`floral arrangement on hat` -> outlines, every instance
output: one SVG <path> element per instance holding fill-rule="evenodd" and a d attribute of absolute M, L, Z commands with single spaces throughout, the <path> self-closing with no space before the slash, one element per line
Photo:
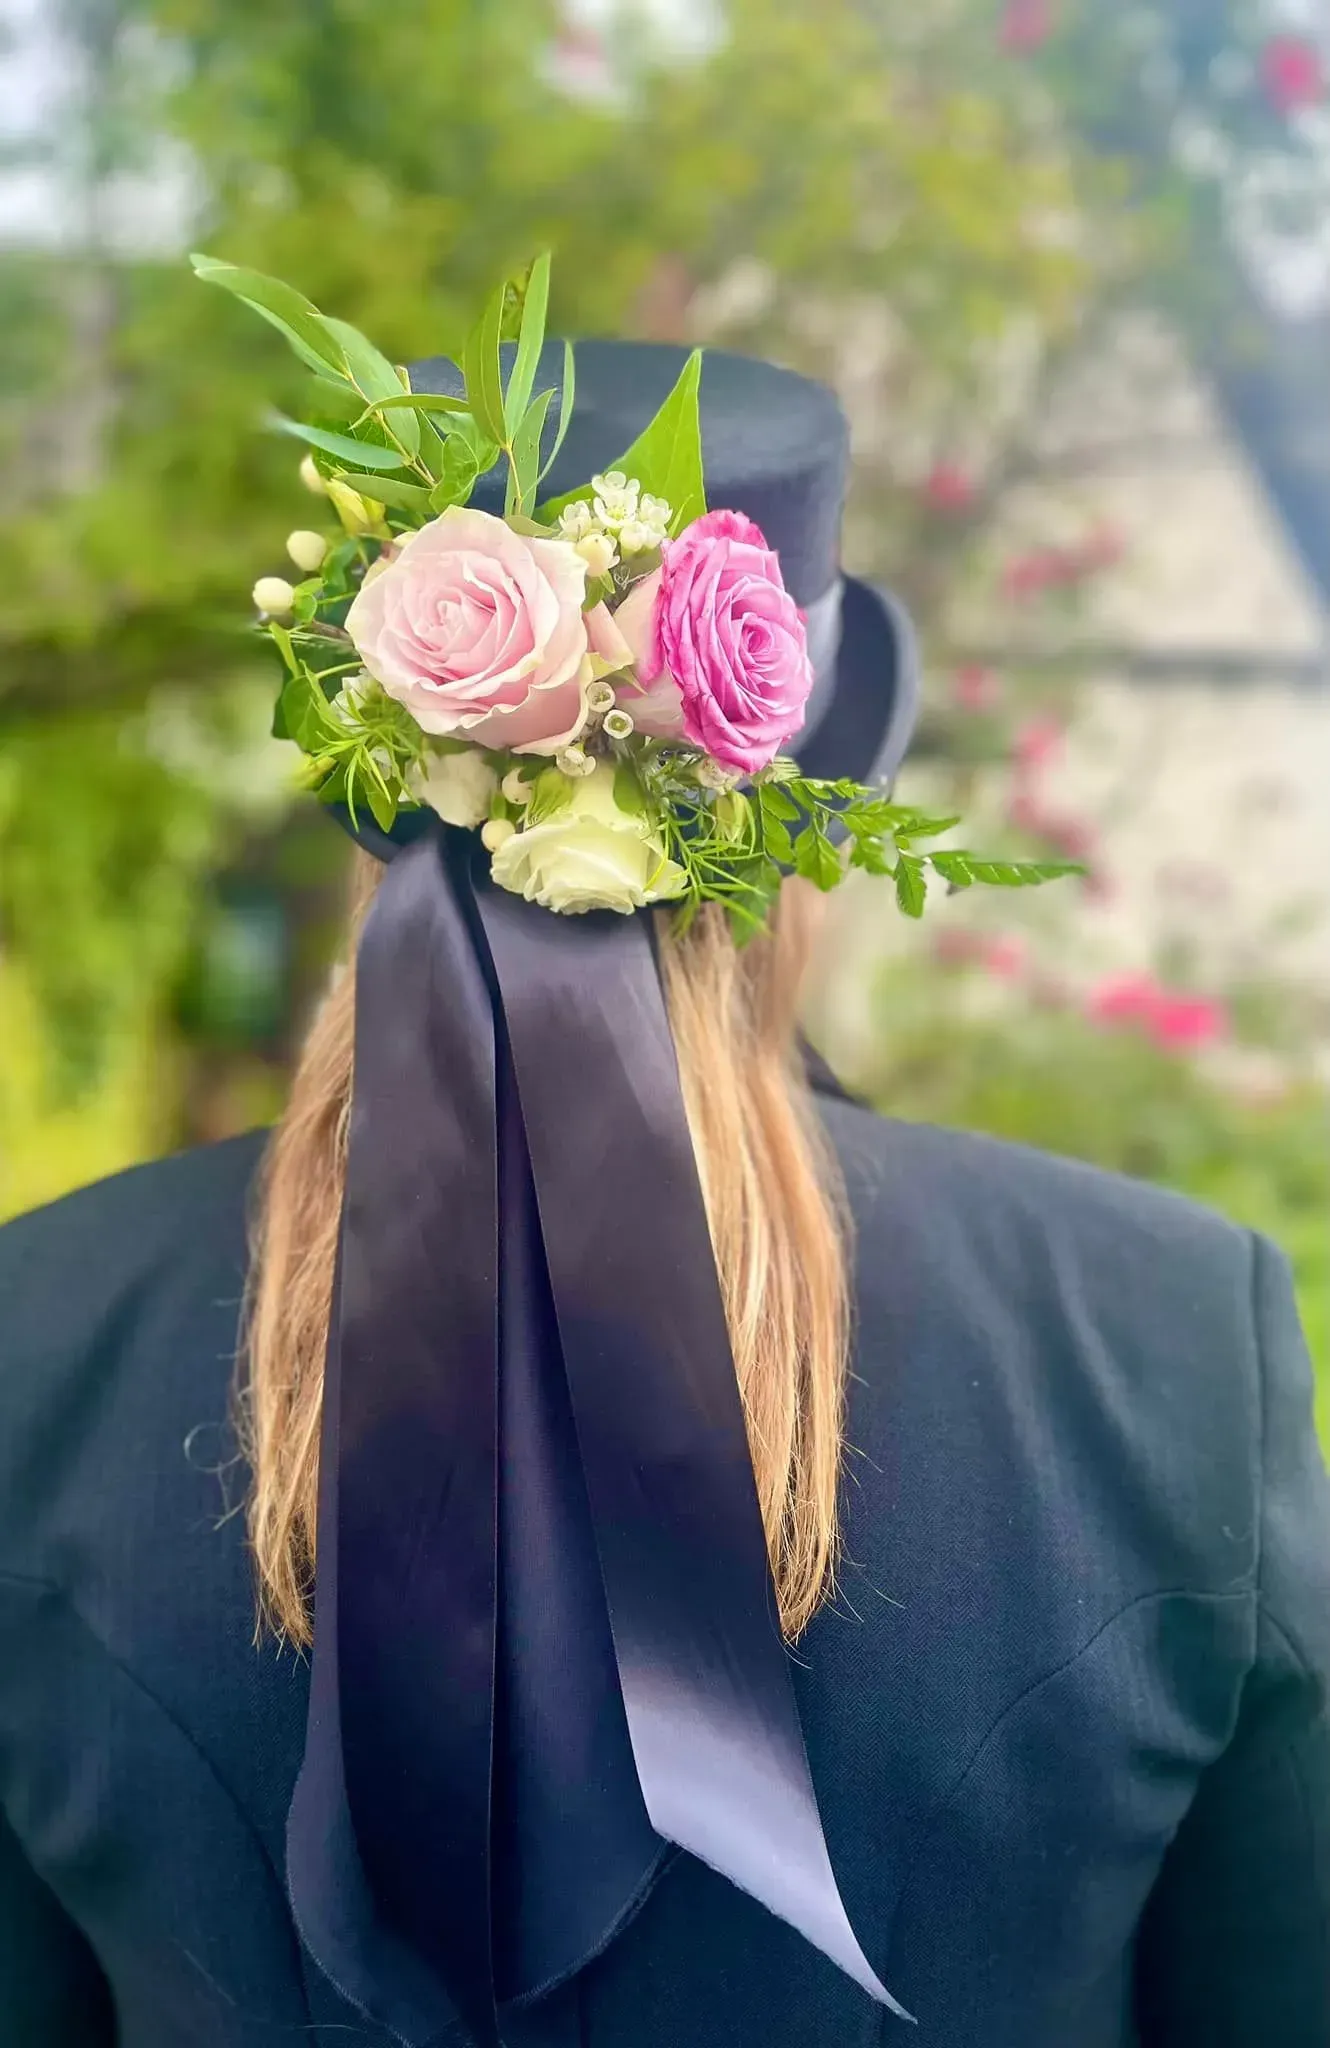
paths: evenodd
<path fill-rule="evenodd" d="M 195 273 L 244 300 L 280 331 L 314 375 L 307 420 L 274 417 L 273 425 L 306 444 L 301 478 L 337 520 L 337 535 L 301 528 L 287 542 L 300 581 L 268 574 L 253 586 L 260 630 L 277 646 L 285 669 L 273 729 L 303 752 L 303 779 L 325 801 L 366 809 L 384 832 L 403 810 L 430 807 L 449 825 L 479 832 L 495 883 L 561 913 L 675 903 L 685 918 L 706 901 L 724 902 L 740 935 L 761 928 L 784 875 L 792 870 L 829 890 L 853 867 L 892 877 L 901 909 L 920 915 L 930 872 L 952 889 L 980 882 L 1022 887 L 1071 870 L 1072 864 L 992 861 L 955 849 L 922 850 L 958 822 L 894 803 L 883 789 L 805 777 L 783 751 L 800 729 L 813 680 L 802 618 L 760 529 L 740 511 L 706 507 L 699 413 L 700 350 L 693 353 L 653 421 L 614 465 L 565 497 L 543 501 L 540 490 L 563 442 L 575 403 L 575 356 L 565 342 L 561 391 L 535 390 L 551 279 L 548 255 L 494 292 L 462 351 L 463 397 L 412 391 L 408 377 L 350 325 L 323 315 L 295 289 L 253 271 L 195 255 Z M 503 517 L 469 503 L 478 478 L 502 464 L 507 478 Z"/>

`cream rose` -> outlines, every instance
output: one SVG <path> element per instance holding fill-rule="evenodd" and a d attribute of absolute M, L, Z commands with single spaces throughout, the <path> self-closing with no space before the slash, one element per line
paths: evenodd
<path fill-rule="evenodd" d="M 422 761 L 413 767 L 407 779 L 410 793 L 437 813 L 448 824 L 469 829 L 478 827 L 488 818 L 491 800 L 498 789 L 498 777 L 479 749 L 437 751 L 427 744 Z"/>
<path fill-rule="evenodd" d="M 665 858 L 661 842 L 644 818 L 621 809 L 614 795 L 615 770 L 608 763 L 598 762 L 592 775 L 570 782 L 565 806 L 541 822 L 525 825 L 504 842 L 493 855 L 492 872 L 496 884 L 558 913 L 576 913 L 604 909 L 625 913 L 681 894 L 684 882 L 683 869 Z"/>
<path fill-rule="evenodd" d="M 571 742 L 584 724 L 591 666 L 583 614 L 587 566 L 567 540 L 521 536 L 493 514 L 455 506 L 396 544 L 389 566 L 363 584 L 347 615 L 346 627 L 369 672 L 408 709 L 425 732 L 455 735 L 492 749 L 548 754 Z"/>

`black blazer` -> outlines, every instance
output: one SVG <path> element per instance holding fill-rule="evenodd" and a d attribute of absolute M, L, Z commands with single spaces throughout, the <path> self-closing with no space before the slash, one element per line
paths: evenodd
<path fill-rule="evenodd" d="M 892 2040 L 939 2048 L 1326 2048 L 1330 2035 L 1330 1486 L 1312 1433 L 1310 1376 L 1282 1260 L 1266 1245 L 1173 1197 L 983 1140 L 897 1124 L 830 1100 L 825 1115 L 847 1175 L 858 1238 L 858 1338 L 849 1414 L 843 1588 L 794 1653 L 796 1683 L 829 1843 L 850 1916 L 871 1963 L 918 2019 L 917 2032 L 887 2015 L 797 1936 L 695 1861 L 680 1856 L 627 1932 L 562 1995 L 588 2048 L 841 2048 Z M 5 2048 L 386 2047 L 302 1952 L 283 1893 L 283 1825 L 303 1740 L 307 1671 L 300 1658 L 254 1639 L 253 1590 L 237 1506 L 245 1483 L 225 1420 L 244 1263 L 243 1206 L 262 1140 L 258 1136 L 144 1167 L 12 1224 L 0 1234 L 0 2031 Z"/>

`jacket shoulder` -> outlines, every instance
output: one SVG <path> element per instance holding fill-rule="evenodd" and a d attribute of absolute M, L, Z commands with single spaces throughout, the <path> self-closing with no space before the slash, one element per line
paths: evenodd
<path fill-rule="evenodd" d="M 69 1488 L 90 1484 L 104 1492 L 120 1457 L 129 1471 L 168 1430 L 183 1436 L 198 1421 L 224 1415 L 245 1276 L 247 1199 L 264 1144 L 264 1133 L 255 1133 L 128 1170 L 6 1223 L 0 1230 L 0 1531 L 11 1565 L 15 1542 L 25 1551 L 47 1507 Z"/>
<path fill-rule="evenodd" d="M 1250 1233 L 1221 1215 L 1178 1193 L 1073 1159 L 976 1133 L 883 1117 L 857 1103 L 838 1100 L 823 1104 L 823 1120 L 842 1168 L 856 1221 L 868 1226 L 888 1220 L 885 1212 L 906 1203 L 937 1232 L 970 1234 L 996 1258 L 1030 1249 L 1032 1241 L 1064 1250 L 1100 1253 L 1113 1245 L 1153 1266 L 1175 1257 L 1225 1268 L 1237 1263 L 1248 1276 L 1252 1261 Z"/>

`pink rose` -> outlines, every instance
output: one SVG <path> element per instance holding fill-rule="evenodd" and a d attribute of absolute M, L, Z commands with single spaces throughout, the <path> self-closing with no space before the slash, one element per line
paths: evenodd
<path fill-rule="evenodd" d="M 481 746 L 531 753 L 552 753 L 575 737 L 585 722 L 590 663 L 583 613 L 586 567 L 569 543 L 521 536 L 494 515 L 456 506 L 396 544 L 391 561 L 361 586 L 345 624 L 369 672 L 431 733 L 460 735 Z"/>
<path fill-rule="evenodd" d="M 660 736 L 681 736 L 725 766 L 749 774 L 768 764 L 801 725 L 812 682 L 803 617 L 782 583 L 777 556 L 769 549 L 759 528 L 743 514 L 719 509 L 704 515 L 664 548 L 662 567 L 633 587 L 614 615 L 614 625 L 633 653 L 636 681 L 619 695 L 640 730 Z"/>

